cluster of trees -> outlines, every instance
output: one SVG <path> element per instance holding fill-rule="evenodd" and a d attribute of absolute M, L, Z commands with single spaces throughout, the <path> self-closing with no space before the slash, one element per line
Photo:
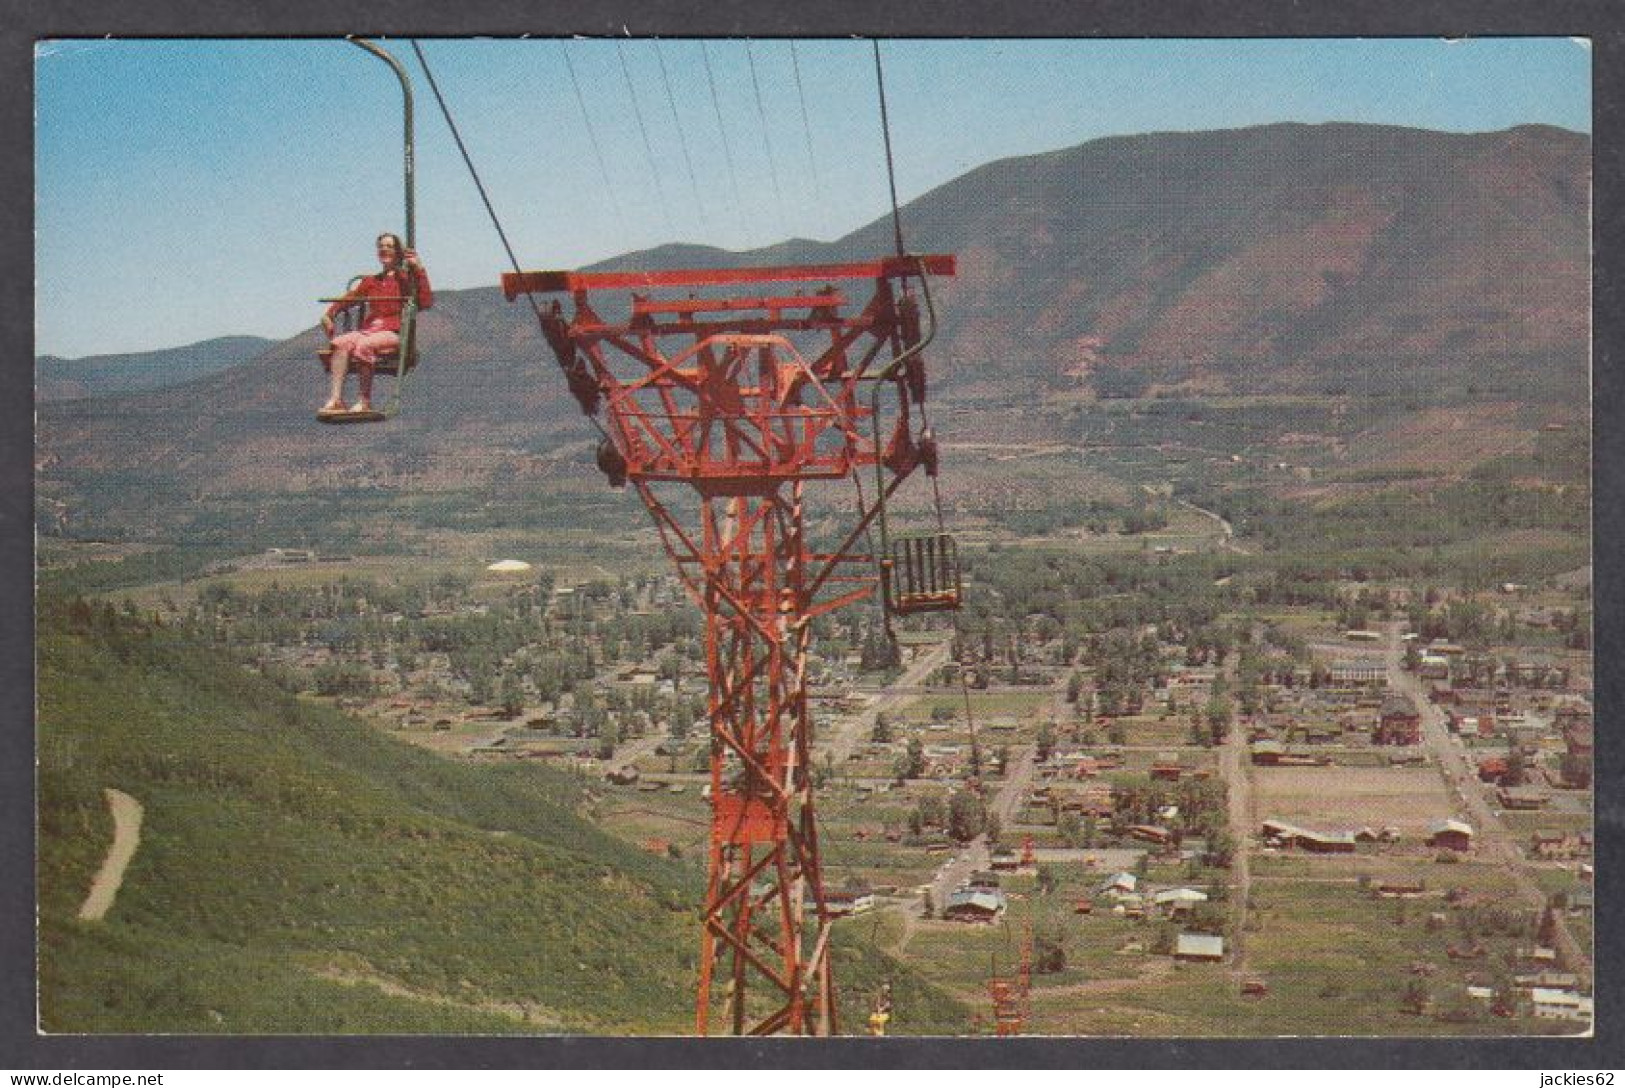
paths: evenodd
<path fill-rule="evenodd" d="M 959 842 L 968 842 L 985 833 L 995 842 L 1001 830 L 997 814 L 989 811 L 983 798 L 970 790 L 960 789 L 951 793 L 945 801 L 939 794 L 928 794 L 920 798 L 908 814 L 907 825 L 910 836 L 917 839 L 928 831 L 939 831 Z"/>
<path fill-rule="evenodd" d="M 695 608 L 655 606 L 660 590 L 675 592 L 668 581 L 647 577 L 587 583 L 565 598 L 554 599 L 552 575 L 544 571 L 528 582 L 505 587 L 500 599 L 475 602 L 471 577 L 452 574 L 398 585 L 348 577 L 317 586 L 273 586 L 249 592 L 219 581 L 205 584 L 183 622 L 190 630 L 254 663 L 284 687 L 330 695 L 373 694 L 379 674 L 392 672 L 403 686 L 430 655 L 444 658 L 448 680 L 460 682 L 470 704 L 499 707 L 512 716 L 532 702 L 560 703 L 568 693 L 574 704 L 557 719 L 558 730 L 612 746 L 624 732 L 661 719 L 681 730 L 705 715 L 703 699 L 645 691 L 599 695 L 592 685 L 605 661 L 651 661 L 664 679 L 675 681 L 703 669 L 702 621 Z M 306 673 L 275 663 L 266 647 L 325 647 L 335 658 Z M 447 695 L 439 680 L 421 681 L 428 692 Z"/>

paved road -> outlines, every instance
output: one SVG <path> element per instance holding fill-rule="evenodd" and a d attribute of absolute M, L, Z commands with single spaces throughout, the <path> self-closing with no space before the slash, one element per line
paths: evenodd
<path fill-rule="evenodd" d="M 1410 696 L 1420 711 L 1424 744 L 1435 755 L 1446 781 L 1474 828 L 1477 857 L 1503 866 L 1516 890 L 1533 906 L 1543 907 L 1547 900 L 1517 844 L 1517 837 L 1507 829 L 1496 810 L 1489 804 L 1477 778 L 1476 769 L 1466 751 L 1449 732 L 1446 714 L 1428 699 L 1421 679 L 1403 668 L 1402 624 L 1386 624 L 1386 662 L 1389 687 Z M 1557 916 L 1557 950 L 1571 966 L 1590 968 L 1590 955 L 1576 943 L 1560 911 Z"/>
<path fill-rule="evenodd" d="M 1011 826 L 1021 801 L 1030 791 L 1036 772 L 1036 751 L 1028 745 L 1012 753 L 1004 778 L 988 805 L 989 812 L 998 814 L 1000 825 L 1006 829 Z M 965 883 L 974 870 L 990 868 L 991 850 L 986 836 L 982 834 L 943 863 L 931 881 L 933 902 L 939 912 L 945 903 L 948 895 Z"/>
<path fill-rule="evenodd" d="M 944 641 L 917 653 L 916 657 L 893 683 L 881 689 L 875 701 L 864 711 L 839 721 L 829 735 L 827 747 L 837 767 L 843 766 L 859 743 L 866 741 L 871 734 L 877 716 L 883 712 L 893 712 L 908 700 L 914 698 L 932 672 L 947 662 L 952 648 L 950 641 Z M 817 747 L 826 748 L 822 742 Z"/>
<path fill-rule="evenodd" d="M 1240 975 L 1246 971 L 1246 912 L 1251 888 L 1250 856 L 1252 849 L 1251 830 L 1258 825 L 1252 810 L 1250 767 L 1246 758 L 1247 748 L 1244 728 L 1238 720 L 1233 722 L 1227 739 L 1220 753 L 1220 764 L 1227 786 L 1228 824 L 1235 845 L 1231 871 L 1232 923 L 1230 931 L 1232 971 Z"/>

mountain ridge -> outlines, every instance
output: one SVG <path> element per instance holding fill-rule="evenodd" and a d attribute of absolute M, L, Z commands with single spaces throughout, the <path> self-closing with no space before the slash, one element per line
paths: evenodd
<path fill-rule="evenodd" d="M 942 325 L 931 355 L 933 397 L 954 419 L 943 435 L 964 441 L 996 440 L 1018 412 L 1036 438 L 1086 441 L 1065 416 L 1031 412 L 1033 404 L 1080 405 L 1105 397 L 1347 396 L 1381 401 L 1543 403 L 1572 423 L 1584 419 L 1589 361 L 1589 136 L 1541 125 L 1468 135 L 1343 122 L 1126 136 L 985 164 L 922 195 L 902 210 L 911 250 L 957 253 L 959 274 L 931 285 Z M 418 327 L 425 363 L 408 383 L 406 413 L 384 427 L 313 431 L 309 415 L 322 394 L 314 328 L 271 347 L 249 362 L 168 390 L 40 406 L 43 500 L 82 510 L 85 483 L 99 476 L 187 500 L 260 491 L 292 497 L 343 487 L 349 465 L 379 465 L 403 488 L 475 487 L 498 471 L 537 472 L 587 432 L 526 307 L 486 287 L 440 292 Z M 843 261 L 892 252 L 892 222 L 887 214 L 833 242 L 795 240 L 740 253 L 684 244 L 631 253 L 591 266 L 596 269 Z M 141 512 L 132 500 L 117 519 Z"/>

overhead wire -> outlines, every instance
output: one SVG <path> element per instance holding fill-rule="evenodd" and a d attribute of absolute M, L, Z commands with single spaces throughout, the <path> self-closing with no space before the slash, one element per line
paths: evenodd
<path fill-rule="evenodd" d="M 703 221 L 709 226 L 709 222 L 689 147 L 689 143 L 681 122 L 660 41 L 656 39 L 653 43 L 663 86 L 682 154 L 689 181 L 694 195 L 695 205 Z"/>
<path fill-rule="evenodd" d="M 871 39 L 872 45 L 894 232 L 894 239 L 897 255 L 906 256 L 895 177 L 895 169 L 879 39 Z M 979 752 L 980 748 L 972 705 L 968 675 L 963 661 L 957 661 L 967 727 L 973 751 Z M 946 535 L 945 519 L 939 481 L 933 472 L 931 478 L 934 508 L 939 534 Z M 964 642 L 959 610 L 952 611 L 951 623 L 954 643 L 959 645 L 963 654 Z M 920 278 L 922 291 L 931 319 L 931 339 L 935 334 L 936 323 L 928 285 L 923 274 Z M 882 539 L 886 536 L 883 491 L 876 501 L 882 504 L 881 515 Z M 917 405 L 923 427 L 930 428 L 923 401 Z M 905 354 L 921 350 L 923 342 L 909 349 Z M 892 630 L 887 623 L 888 634 Z"/>
<path fill-rule="evenodd" d="M 820 205 L 824 203 L 823 190 L 814 152 L 807 105 L 800 71 L 795 39 L 791 39 L 789 44 L 795 84 L 799 102 L 810 172 L 813 179 L 816 198 Z"/>
<path fill-rule="evenodd" d="M 905 252 L 895 178 L 895 171 L 880 49 L 879 39 L 872 39 L 873 50 L 881 117 L 896 248 L 897 254 L 902 257 Z"/>
<path fill-rule="evenodd" d="M 576 101 L 584 123 L 600 176 L 603 191 L 615 218 L 623 240 L 629 243 L 631 236 L 611 182 L 600 144 L 575 70 L 564 42 L 560 39 L 558 46 L 573 88 Z"/>
<path fill-rule="evenodd" d="M 522 275 L 523 271 L 508 237 L 442 93 L 419 43 L 413 38 L 411 44 L 467 169 L 481 197 L 483 203 L 516 275 Z M 525 297 L 540 326 L 546 318 L 532 291 L 525 290 Z M 609 432 L 595 415 L 588 415 L 588 419 L 606 441 L 612 441 Z"/>
<path fill-rule="evenodd" d="M 772 149 L 768 123 L 751 42 L 747 39 L 745 43 L 747 58 L 757 110 L 762 129 L 764 147 L 772 185 L 779 212 L 781 228 L 789 233 L 788 218 L 782 190 L 780 186 Z"/>
<path fill-rule="evenodd" d="M 723 148 L 735 209 L 741 208 L 743 203 L 730 143 L 727 134 L 727 126 L 723 117 L 713 69 L 711 63 L 707 42 L 701 41 L 702 56 Z"/>
<path fill-rule="evenodd" d="M 670 214 L 669 205 L 661 179 L 661 174 L 626 60 L 622 41 L 617 40 L 615 44 L 620 66 L 629 96 L 637 126 L 640 133 L 648 167 L 654 184 L 662 215 L 669 233 L 675 235 L 676 231 Z"/>

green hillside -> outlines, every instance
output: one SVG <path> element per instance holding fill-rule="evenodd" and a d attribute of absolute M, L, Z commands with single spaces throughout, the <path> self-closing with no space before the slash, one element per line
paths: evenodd
<path fill-rule="evenodd" d="M 583 783 L 544 767 L 475 765 L 449 761 L 401 744 L 326 707 L 296 699 L 176 633 L 91 605 L 42 600 L 39 633 L 40 994 L 42 1027 L 49 1032 L 227 1032 L 231 1033 L 504 1032 L 680 1033 L 690 1030 L 700 873 L 682 863 L 652 856 L 599 831 L 573 814 Z M 846 1025 L 857 1028 L 866 997 L 883 976 L 893 977 L 912 1014 L 898 1026 L 925 1032 L 963 1031 L 967 1010 L 871 949 L 841 948 Z M 102 922 L 80 922 L 75 915 L 111 839 L 104 787 L 128 792 L 144 806 L 141 842 L 111 913 Z"/>

